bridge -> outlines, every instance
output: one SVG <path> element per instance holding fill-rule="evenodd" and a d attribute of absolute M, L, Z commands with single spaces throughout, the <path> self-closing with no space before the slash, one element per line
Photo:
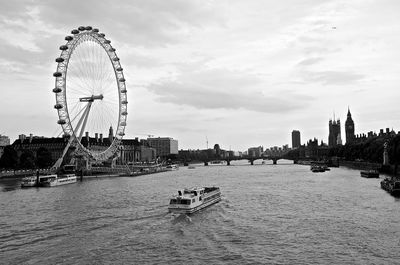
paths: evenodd
<path fill-rule="evenodd" d="M 276 165 L 278 160 L 283 159 L 285 159 L 284 155 L 276 156 L 270 156 L 266 155 L 268 156 L 235 156 L 220 158 L 204 158 L 203 161 L 205 166 L 208 166 L 210 162 L 211 163 L 221 161 L 225 161 L 228 166 L 231 164 L 231 161 L 244 160 L 248 160 L 251 165 L 254 165 L 254 161 L 259 160 L 272 160 L 274 165 Z M 294 161 L 295 163 L 297 162 L 295 161 Z"/>

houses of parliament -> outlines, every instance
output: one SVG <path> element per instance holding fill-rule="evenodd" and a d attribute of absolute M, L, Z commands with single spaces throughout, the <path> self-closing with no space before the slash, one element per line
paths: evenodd
<path fill-rule="evenodd" d="M 335 120 L 335 117 L 333 120 L 329 120 L 329 131 L 328 142 L 328 146 L 333 147 L 338 145 L 342 145 L 341 132 L 341 126 L 340 119 Z M 356 137 L 354 132 L 355 132 L 354 122 L 351 115 L 350 109 L 348 108 L 347 118 L 345 122 L 345 131 L 346 143 L 351 143 L 355 141 Z"/>

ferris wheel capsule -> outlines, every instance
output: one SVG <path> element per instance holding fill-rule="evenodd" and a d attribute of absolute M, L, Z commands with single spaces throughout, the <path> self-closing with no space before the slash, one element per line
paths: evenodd
<path fill-rule="evenodd" d="M 55 104 L 54 107 L 55 109 L 59 109 L 63 108 L 63 105 L 59 103 Z"/>
<path fill-rule="evenodd" d="M 53 73 L 53 76 L 56 77 L 61 77 L 62 75 L 62 73 L 60 72 L 57 72 Z"/>
<path fill-rule="evenodd" d="M 85 27 L 83 26 L 81 26 L 79 27 L 78 28 L 79 31 L 84 31 L 85 29 Z"/>
<path fill-rule="evenodd" d="M 58 63 L 64 62 L 64 59 L 60 57 L 59 57 L 54 60 Z"/>
<path fill-rule="evenodd" d="M 71 31 L 71 34 L 75 34 L 73 35 L 79 34 L 79 30 L 75 29 Z"/>
<path fill-rule="evenodd" d="M 74 38 L 71 36 L 66 36 L 65 39 L 66 41 L 70 41 Z"/>
<path fill-rule="evenodd" d="M 88 30 L 92 30 L 92 27 L 91 26 L 87 26 L 86 25 L 85 30 L 90 31 Z"/>

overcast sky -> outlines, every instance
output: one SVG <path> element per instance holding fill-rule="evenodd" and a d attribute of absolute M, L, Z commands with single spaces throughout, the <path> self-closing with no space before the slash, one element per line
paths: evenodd
<path fill-rule="evenodd" d="M 329 119 L 335 114 L 342 122 L 342 138 L 345 139 L 344 126 L 348 106 L 352 112 L 356 134 L 389 127 L 400 131 L 400 1 L 371 0 L 331 1 L 314 0 L 282 1 L 185 0 L 101 1 L 97 0 L 31 1 L 0 1 L 0 122 L 0 134 L 7 135 L 13 140 L 21 133 L 54 137 L 60 131 L 53 92 L 55 65 L 54 59 L 60 55 L 59 45 L 65 44 L 64 38 L 76 27 L 89 25 L 100 29 L 112 42 L 123 66 L 128 92 L 128 119 L 125 136 L 145 138 L 147 134 L 172 137 L 179 141 L 179 149 L 205 149 L 207 137 L 211 148 L 216 142 L 224 149 L 241 150 L 260 145 L 267 147 L 291 144 L 291 132 L 295 129 L 300 130 L 302 143 L 313 137 L 327 141 Z"/>

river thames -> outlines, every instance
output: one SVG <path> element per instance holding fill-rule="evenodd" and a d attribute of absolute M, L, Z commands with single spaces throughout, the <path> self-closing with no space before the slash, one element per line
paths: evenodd
<path fill-rule="evenodd" d="M 196 166 L 195 170 L 182 166 L 179 170 L 137 177 L 91 178 L 78 183 L 51 188 L 20 189 L 20 180 L 10 179 L 0 179 L 0 264 L 7 264 L 400 264 L 400 199 L 395 198 L 380 188 L 380 180 L 360 178 L 359 171 L 343 168 L 335 168 L 323 173 L 312 173 L 307 166 L 288 164 L 275 165 Z M 191 216 L 170 214 L 167 209 L 169 197 L 182 187 L 219 185 L 222 193 L 222 201 Z"/>

